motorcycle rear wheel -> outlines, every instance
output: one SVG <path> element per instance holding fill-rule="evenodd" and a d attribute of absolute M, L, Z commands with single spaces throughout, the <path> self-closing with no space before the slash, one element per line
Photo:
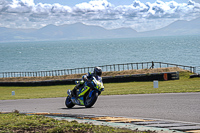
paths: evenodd
<path fill-rule="evenodd" d="M 65 103 L 66 107 L 71 108 L 75 106 L 75 104 L 73 104 L 70 97 L 68 95 L 65 101 Z"/>
<path fill-rule="evenodd" d="M 84 102 L 85 107 L 88 108 L 92 107 L 95 103 L 98 97 L 98 92 L 95 91 L 93 92 L 91 97 L 89 97 L 89 92 L 86 96 Z"/>

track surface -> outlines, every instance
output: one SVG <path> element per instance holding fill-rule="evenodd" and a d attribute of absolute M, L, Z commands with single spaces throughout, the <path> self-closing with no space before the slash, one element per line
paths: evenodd
<path fill-rule="evenodd" d="M 82 106 L 76 106 L 71 109 L 66 108 L 64 103 L 65 101 L 65 97 L 57 98 L 30 99 L 10 100 L 0 100 L 0 112 L 9 112 L 15 110 L 15 109 L 21 112 L 43 112 L 58 113 L 73 114 L 96 115 L 120 116 L 127 117 L 134 117 L 160 119 L 180 121 L 200 123 L 200 93 L 172 93 L 168 94 L 145 94 L 125 95 L 103 96 L 99 96 L 99 97 L 95 105 L 91 108 L 86 108 Z"/>

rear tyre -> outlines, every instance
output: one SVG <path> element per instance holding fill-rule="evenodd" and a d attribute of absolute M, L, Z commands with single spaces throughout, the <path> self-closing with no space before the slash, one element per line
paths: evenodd
<path fill-rule="evenodd" d="M 66 107 L 71 108 L 75 106 L 76 105 L 72 103 L 71 98 L 72 97 L 67 96 L 67 99 L 66 97 L 65 103 Z"/>
<path fill-rule="evenodd" d="M 89 96 L 89 92 L 86 96 L 84 102 L 85 107 L 88 108 L 92 107 L 95 103 L 98 97 L 98 92 L 94 91 L 91 96 L 90 98 Z"/>

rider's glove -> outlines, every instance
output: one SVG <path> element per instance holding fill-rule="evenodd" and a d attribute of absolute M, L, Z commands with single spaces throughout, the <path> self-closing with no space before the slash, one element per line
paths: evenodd
<path fill-rule="evenodd" d="M 88 79 L 86 75 L 85 75 L 81 78 L 85 81 L 84 82 L 88 81 Z"/>

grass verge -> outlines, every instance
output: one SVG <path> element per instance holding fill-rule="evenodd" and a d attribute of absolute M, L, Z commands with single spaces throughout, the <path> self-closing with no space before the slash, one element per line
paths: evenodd
<path fill-rule="evenodd" d="M 97 125 L 83 123 L 79 123 L 76 121 L 71 121 L 73 122 L 55 120 L 55 119 L 37 115 L 28 115 L 20 114 L 16 111 L 15 113 L 1 114 L 0 112 L 0 132 L 3 133 L 14 132 L 18 133 L 25 132 L 34 132 L 53 133 L 93 133 L 114 132 L 121 133 L 119 132 L 128 133 L 136 132 L 138 133 L 140 131 L 134 131 L 127 129 L 114 128 L 112 127 Z M 142 133 L 146 133 L 148 132 L 150 133 L 152 131 L 143 131 L 145 132 L 140 132 Z"/>
<path fill-rule="evenodd" d="M 149 69 L 129 70 L 119 71 L 103 72 L 102 74 L 103 78 L 105 76 L 111 76 L 126 75 L 143 74 L 155 73 L 168 72 L 185 71 L 187 71 L 178 67 L 169 67 L 167 68 L 159 68 Z M 58 76 L 53 76 L 37 77 L 20 77 L 4 78 L 0 78 L 0 82 L 22 82 L 37 81 L 54 80 L 59 80 L 72 79 L 83 78 L 81 77 L 85 74 L 74 74 L 70 75 Z"/>
<path fill-rule="evenodd" d="M 117 95 L 136 94 L 140 94 L 161 93 L 170 93 L 191 92 L 200 92 L 200 78 L 189 78 L 189 77 L 192 73 L 186 71 L 182 71 L 181 73 L 180 71 L 180 80 L 159 81 L 159 87 L 157 88 L 153 88 L 153 82 L 134 82 L 114 83 L 108 83 L 104 84 L 105 90 L 102 94 L 103 95 Z M 0 100 L 19 99 L 24 99 L 43 98 L 64 97 L 68 96 L 67 95 L 67 90 L 69 89 L 73 89 L 74 85 L 61 85 L 59 86 L 48 86 L 28 87 L 0 87 Z M 14 96 L 11 95 L 12 91 L 16 91 Z"/>

